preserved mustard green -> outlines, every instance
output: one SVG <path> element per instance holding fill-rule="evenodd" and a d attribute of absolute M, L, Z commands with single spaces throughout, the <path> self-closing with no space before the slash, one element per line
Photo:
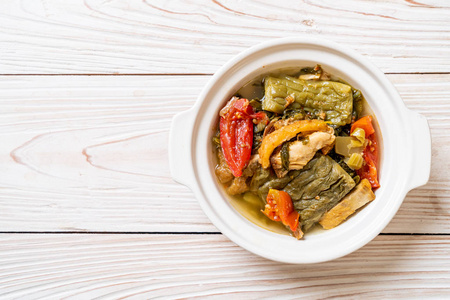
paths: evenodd
<path fill-rule="evenodd" d="M 353 96 L 351 86 L 343 83 L 332 81 L 308 81 L 299 79 L 289 76 L 283 76 L 277 77 L 267 76 L 264 80 L 264 88 L 265 92 L 262 109 L 267 111 L 282 114 L 285 109 L 294 102 L 299 104 L 304 108 L 313 110 L 317 115 L 325 113 L 324 120 L 334 125 L 342 126 L 350 123 L 353 109 Z"/>
<path fill-rule="evenodd" d="M 341 166 L 328 156 L 321 155 L 317 155 L 301 170 L 299 174 L 282 189 L 291 196 L 295 208 L 300 214 L 300 220 L 303 232 L 309 230 L 315 223 L 319 221 L 323 214 L 333 207 L 355 186 L 355 182 L 349 174 L 340 167 Z"/>

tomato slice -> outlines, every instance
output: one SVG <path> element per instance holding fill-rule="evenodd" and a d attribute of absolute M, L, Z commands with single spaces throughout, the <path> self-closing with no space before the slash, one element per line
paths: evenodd
<path fill-rule="evenodd" d="M 365 161 L 365 165 L 357 171 L 357 173 L 361 179 L 367 179 L 371 184 L 373 190 L 380 187 L 378 180 L 377 163 L 378 165 L 378 146 L 376 141 L 375 132 L 372 123 L 372 116 L 365 116 L 354 123 L 351 128 L 351 133 L 357 128 L 361 128 L 365 131 L 366 139 L 369 141 L 363 152 L 363 157 Z"/>
<path fill-rule="evenodd" d="M 246 167 L 250 159 L 253 141 L 253 123 L 263 122 L 268 123 L 268 118 L 266 114 L 261 112 L 255 114 L 252 107 L 247 99 L 235 97 L 233 97 L 220 112 L 220 139 L 224 157 L 231 171 L 235 177 L 240 177 L 244 168 Z"/>
<path fill-rule="evenodd" d="M 373 134 L 368 137 L 369 143 L 364 150 L 363 157 L 366 163 L 361 169 L 357 170 L 357 174 L 359 175 L 361 179 L 367 179 L 371 184 L 373 190 L 380 187 L 378 180 L 377 163 L 378 165 L 378 146 L 376 141 L 375 134 Z"/>
<path fill-rule="evenodd" d="M 293 204 L 291 198 L 288 193 L 274 189 L 270 189 L 266 201 L 265 210 L 262 212 L 273 221 L 281 221 L 284 225 L 289 227 L 293 232 L 297 231 L 299 223 L 299 213 L 294 209 Z"/>

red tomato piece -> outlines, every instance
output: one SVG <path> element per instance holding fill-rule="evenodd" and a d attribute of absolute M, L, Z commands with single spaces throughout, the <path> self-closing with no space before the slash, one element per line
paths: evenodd
<path fill-rule="evenodd" d="M 368 179 L 371 184 L 373 190 L 380 187 L 378 180 L 378 174 L 377 170 L 378 160 L 378 146 L 376 141 L 375 134 L 373 134 L 368 137 L 369 143 L 364 150 L 363 157 L 366 163 L 361 169 L 357 170 L 357 174 L 359 175 L 361 179 Z"/>
<path fill-rule="evenodd" d="M 241 98 L 233 97 L 220 112 L 220 139 L 224 157 L 231 171 L 235 177 L 240 177 L 244 168 L 246 167 L 250 159 L 253 141 L 253 119 L 256 122 L 268 122 L 268 119 L 265 113 L 261 112 L 255 114 L 252 107 L 247 99 Z"/>
<path fill-rule="evenodd" d="M 357 171 L 357 173 L 361 179 L 368 179 L 373 189 L 379 188 L 380 186 L 378 179 L 377 165 L 378 163 L 378 148 L 375 135 L 375 130 L 372 124 L 372 118 L 370 115 L 361 118 L 351 125 L 351 133 L 357 128 L 362 128 L 365 132 L 366 139 L 369 141 L 363 152 L 363 157 L 365 161 L 365 165 Z"/>
<path fill-rule="evenodd" d="M 293 232 L 297 231 L 299 223 L 299 213 L 294 209 L 293 204 L 291 198 L 288 193 L 274 189 L 270 189 L 266 200 L 267 204 L 265 206 L 265 210 L 262 212 L 273 221 L 281 221 L 284 225 L 289 227 Z"/>

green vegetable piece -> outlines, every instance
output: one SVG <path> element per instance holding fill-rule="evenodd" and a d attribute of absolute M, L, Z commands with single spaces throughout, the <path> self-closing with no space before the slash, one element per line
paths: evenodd
<path fill-rule="evenodd" d="M 353 115 L 355 118 L 355 120 L 359 119 L 362 113 L 363 109 L 363 105 L 364 98 L 360 90 L 356 89 L 353 89 Z"/>
<path fill-rule="evenodd" d="M 352 138 L 350 144 L 349 148 L 356 148 L 363 147 L 364 144 L 359 140 L 355 138 Z"/>
<path fill-rule="evenodd" d="M 355 138 L 350 136 L 345 137 L 339 136 L 337 136 L 335 140 L 335 152 L 346 157 L 350 157 L 352 153 L 362 153 L 364 148 L 362 144 Z"/>
<path fill-rule="evenodd" d="M 265 183 L 258 189 L 258 193 L 261 198 L 265 201 L 266 201 L 267 196 L 270 189 L 274 189 L 281 190 L 301 172 L 297 170 L 292 170 L 294 171 L 291 171 L 285 176 L 281 178 L 275 178 L 270 180 Z"/>
<path fill-rule="evenodd" d="M 255 173 L 252 178 L 250 184 L 250 191 L 255 192 L 257 192 L 261 186 L 265 184 L 268 181 L 274 177 L 271 174 L 270 169 L 265 169 L 261 167 L 259 167 L 255 172 Z"/>
<path fill-rule="evenodd" d="M 263 132 L 266 126 L 263 122 L 262 122 L 258 123 L 258 124 L 254 126 L 254 132 L 256 133 Z"/>
<path fill-rule="evenodd" d="M 351 134 L 351 136 L 356 138 L 361 144 L 361 147 L 363 143 L 364 145 L 365 139 L 365 133 L 364 129 L 360 128 L 356 128 Z"/>
<path fill-rule="evenodd" d="M 264 79 L 265 87 L 265 96 L 263 100 L 263 109 L 280 114 L 284 111 L 287 102 L 285 98 L 289 96 L 294 98 L 294 103 L 298 103 L 303 106 L 305 111 L 323 111 L 325 114 L 325 120 L 334 125 L 340 126 L 345 125 L 351 122 L 353 106 L 353 98 L 351 86 L 339 82 L 329 81 L 307 81 L 288 76 L 275 77 L 269 76 Z"/>
<path fill-rule="evenodd" d="M 221 148 L 220 136 L 220 132 L 218 129 L 212 138 L 213 145 L 217 148 Z"/>
<path fill-rule="evenodd" d="M 353 181 L 354 180 L 356 185 L 359 184 L 360 180 L 361 180 L 359 175 L 357 175 L 353 177 Z"/>
<path fill-rule="evenodd" d="M 355 181 L 355 183 L 357 183 L 355 179 L 355 178 L 357 175 L 355 171 L 355 170 L 352 169 L 346 164 L 345 159 L 341 159 L 339 160 L 335 160 L 341 167 L 344 171 L 348 173 Z"/>
<path fill-rule="evenodd" d="M 361 154 L 357 153 L 353 153 L 350 157 L 347 163 L 348 166 L 353 169 L 356 170 L 360 169 L 362 167 L 364 160 Z"/>
<path fill-rule="evenodd" d="M 252 99 L 249 103 L 253 108 L 256 112 L 262 110 L 262 105 L 260 101 L 256 99 Z"/>
<path fill-rule="evenodd" d="M 317 222 L 318 222 L 324 213 L 333 207 L 356 185 L 351 176 L 346 172 L 332 159 L 329 156 L 317 155 L 300 171 L 299 175 L 289 182 L 283 189 L 286 192 L 291 196 L 295 208 L 300 214 L 300 218 L 303 231 L 307 231 Z"/>
<path fill-rule="evenodd" d="M 281 148 L 281 149 L 280 153 L 282 166 L 284 170 L 289 170 L 289 143 L 287 142 L 285 142 Z"/>

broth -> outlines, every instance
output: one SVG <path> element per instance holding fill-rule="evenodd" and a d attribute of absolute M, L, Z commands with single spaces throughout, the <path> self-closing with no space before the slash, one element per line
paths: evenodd
<path fill-rule="evenodd" d="M 226 186 L 221 184 L 224 191 L 231 204 L 241 215 L 254 224 L 260 227 L 275 233 L 292 236 L 292 233 L 280 222 L 276 222 L 271 220 L 266 216 L 262 212 L 265 206 L 265 202 L 257 195 L 251 192 L 246 192 L 239 195 L 229 195 L 226 191 Z M 284 68 L 276 71 L 263 74 L 250 81 L 241 87 L 234 95 L 250 100 L 253 99 L 262 99 L 264 96 L 264 86 L 263 79 L 269 75 L 273 76 L 286 75 L 298 77 L 302 72 L 297 68 Z M 363 95 L 362 99 L 363 109 L 361 114 L 359 117 L 370 115 L 373 117 L 373 124 L 376 129 L 376 140 L 380 146 L 379 151 L 381 158 L 381 134 L 376 117 Z M 316 234 L 325 230 L 317 223 L 317 224 L 307 231 L 308 235 Z M 331 76 L 330 80 L 348 84 L 347 82 L 335 76 L 328 74 Z M 218 159 L 216 154 L 216 166 L 218 163 Z"/>
<path fill-rule="evenodd" d="M 230 202 L 235 209 L 248 220 L 254 224 L 260 227 L 265 229 L 279 234 L 290 235 L 290 233 L 282 223 L 273 221 L 266 217 L 262 212 L 264 209 L 265 204 L 260 197 L 251 192 L 247 192 L 242 195 L 229 196 Z"/>

